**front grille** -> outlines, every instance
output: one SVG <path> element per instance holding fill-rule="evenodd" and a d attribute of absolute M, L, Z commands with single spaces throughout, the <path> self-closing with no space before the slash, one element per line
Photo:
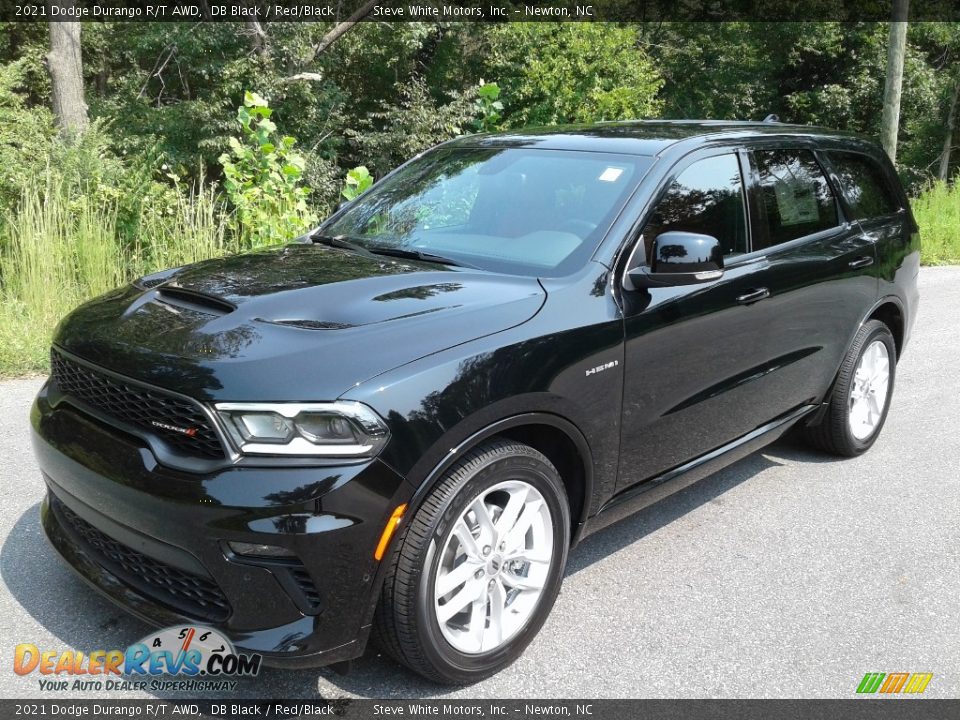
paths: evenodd
<path fill-rule="evenodd" d="M 204 458 L 224 458 L 225 454 L 219 437 L 206 416 L 196 404 L 161 391 L 125 381 L 76 362 L 56 351 L 51 351 L 51 374 L 61 392 L 113 418 L 146 431 L 161 438 L 170 446 L 184 454 Z M 175 427 L 188 432 L 180 432 Z"/>
<path fill-rule="evenodd" d="M 82 545 L 84 550 L 100 565 L 128 586 L 188 617 L 213 622 L 221 622 L 229 616 L 230 608 L 225 596 L 213 581 L 178 569 L 144 555 L 109 537 L 78 516 L 56 497 L 51 495 L 51 507 L 61 522 Z"/>

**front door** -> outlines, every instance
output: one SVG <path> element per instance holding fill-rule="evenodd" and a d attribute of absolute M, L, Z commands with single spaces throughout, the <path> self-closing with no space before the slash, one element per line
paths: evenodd
<path fill-rule="evenodd" d="M 732 150 L 713 150 L 713 154 L 692 156 L 678 165 L 647 220 L 629 263 L 634 266 L 647 262 L 654 238 L 672 229 L 706 234 L 718 238 L 724 253 L 725 271 L 721 279 L 700 284 L 623 291 L 625 321 L 625 376 L 619 489 L 651 478 L 737 438 L 770 419 L 766 360 L 771 331 L 762 309 L 767 258 L 751 252 L 742 168 L 744 158 Z"/>

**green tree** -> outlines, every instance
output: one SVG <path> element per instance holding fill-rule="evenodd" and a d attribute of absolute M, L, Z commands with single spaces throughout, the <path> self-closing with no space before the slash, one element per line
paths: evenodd
<path fill-rule="evenodd" d="M 347 129 L 345 134 L 354 141 L 358 150 L 357 155 L 378 175 L 382 175 L 416 154 L 438 143 L 466 133 L 475 118 L 475 92 L 455 92 L 447 102 L 438 102 L 432 95 L 424 80 L 415 78 L 405 85 L 398 85 L 395 92 L 399 99 L 383 102 L 380 109 L 371 112 L 364 118 L 358 119 L 355 129 Z"/>
<path fill-rule="evenodd" d="M 52 99 L 52 108 L 61 132 L 65 138 L 74 138 L 85 131 L 89 125 L 88 108 L 85 99 L 81 45 L 81 23 L 77 21 L 68 21 L 62 19 L 49 21 L 50 50 L 46 57 L 47 66 L 51 77 Z M 62 15 L 75 9 L 75 0 L 50 0 L 49 5 L 51 9 L 59 9 Z"/>
<path fill-rule="evenodd" d="M 663 81 L 647 54 L 639 45 L 636 27 L 596 23 L 538 23 L 502 23 L 490 29 L 491 54 L 486 66 L 488 77 L 496 77 L 507 99 L 504 112 L 505 124 L 511 127 L 560 123 L 581 123 L 658 116 L 662 104 L 657 96 Z"/>

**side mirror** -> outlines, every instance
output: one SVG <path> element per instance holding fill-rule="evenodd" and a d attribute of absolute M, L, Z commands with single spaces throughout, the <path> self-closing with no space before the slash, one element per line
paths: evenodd
<path fill-rule="evenodd" d="M 635 288 L 644 288 L 683 285 L 710 282 L 723 276 L 723 253 L 719 242 L 716 237 L 696 233 L 677 231 L 669 231 L 659 235 L 654 239 L 651 267 L 640 266 L 628 272 L 628 276 Z"/>

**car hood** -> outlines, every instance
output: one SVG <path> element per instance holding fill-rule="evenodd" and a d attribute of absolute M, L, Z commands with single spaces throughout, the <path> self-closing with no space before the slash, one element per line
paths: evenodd
<path fill-rule="evenodd" d="M 538 280 L 433 264 L 371 257 L 324 246 L 299 244 L 209 261 L 152 275 L 81 306 L 62 322 L 55 336 L 56 346 L 109 370 L 205 400 L 317 401 L 334 399 L 351 387 L 384 372 L 441 350 L 521 324 L 537 313 L 547 296 Z"/>

